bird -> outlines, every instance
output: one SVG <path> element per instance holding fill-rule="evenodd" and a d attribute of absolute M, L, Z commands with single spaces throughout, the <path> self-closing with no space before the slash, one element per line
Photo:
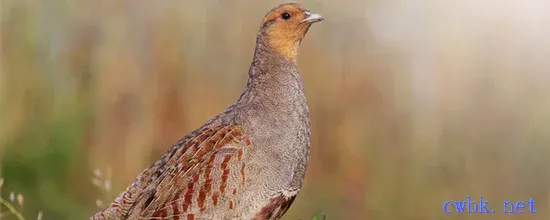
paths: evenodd
<path fill-rule="evenodd" d="M 254 219 L 258 220 L 271 219 L 280 219 L 288 210 L 302 187 L 310 154 L 310 117 L 304 89 L 300 76 L 297 61 L 299 46 L 312 24 L 325 20 L 322 16 L 305 8 L 300 3 L 285 3 L 276 6 L 269 11 L 262 20 L 256 39 L 256 45 L 248 74 L 248 80 L 244 89 L 237 101 L 218 115 L 213 117 L 200 127 L 184 136 L 166 152 L 163 156 L 140 173 L 136 179 L 105 208 L 89 218 L 92 220 L 119 219 Z"/>

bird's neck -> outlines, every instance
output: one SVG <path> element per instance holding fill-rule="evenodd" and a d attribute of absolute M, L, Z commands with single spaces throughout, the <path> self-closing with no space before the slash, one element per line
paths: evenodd
<path fill-rule="evenodd" d="M 305 103 L 304 91 L 299 74 L 299 70 L 296 61 L 290 60 L 281 55 L 268 41 L 262 39 L 262 36 L 258 36 L 257 43 L 252 64 L 249 70 L 249 78 L 245 90 L 242 94 L 238 102 L 251 102 L 253 97 L 257 100 L 282 107 L 286 104 L 293 104 L 297 101 Z"/>

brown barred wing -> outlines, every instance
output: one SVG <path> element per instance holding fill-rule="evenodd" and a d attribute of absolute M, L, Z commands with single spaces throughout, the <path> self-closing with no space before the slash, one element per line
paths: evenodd
<path fill-rule="evenodd" d="M 250 141 L 245 137 L 244 132 L 239 126 L 227 125 L 204 131 L 197 135 L 194 139 L 180 156 L 171 158 L 166 165 L 175 168 L 163 174 L 163 178 L 156 187 L 152 188 L 141 206 L 142 210 L 139 215 L 141 219 L 193 219 L 198 218 L 212 209 L 232 209 L 236 202 L 233 198 L 241 186 L 245 184 L 246 174 L 246 165 L 243 160 L 250 146 Z"/>

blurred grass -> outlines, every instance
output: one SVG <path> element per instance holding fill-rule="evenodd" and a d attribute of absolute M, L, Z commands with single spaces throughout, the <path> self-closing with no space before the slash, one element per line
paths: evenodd
<path fill-rule="evenodd" d="M 285 218 L 290 219 L 307 218 L 321 210 L 334 219 L 548 219 L 549 196 L 550 90 L 548 86 L 550 49 L 549 4 L 542 0 L 497 2 L 493 1 L 415 1 L 346 0 L 341 2 L 305 1 L 307 7 L 322 14 L 327 20 L 312 27 L 302 45 L 299 63 L 311 111 L 312 129 L 312 152 L 305 187 Z M 105 195 L 90 182 L 93 170 L 112 168 L 113 192 L 120 192 L 143 169 L 167 150 L 176 140 L 228 106 L 236 99 L 244 86 L 254 46 L 255 35 L 261 18 L 277 1 L 257 3 L 241 1 L 88 1 L 84 0 L 51 2 L 2 0 L 0 10 L 0 126 L 1 174 L 5 181 L 1 195 L 6 199 L 11 191 L 21 192 L 25 197 L 24 215 L 30 220 L 42 209 L 45 219 L 84 219 L 98 209 L 94 202 Z M 441 209 L 443 201 L 464 199 L 468 195 L 474 197 L 481 195 L 496 204 L 504 200 L 527 200 L 532 196 L 537 202 L 537 215 L 444 215 Z"/>

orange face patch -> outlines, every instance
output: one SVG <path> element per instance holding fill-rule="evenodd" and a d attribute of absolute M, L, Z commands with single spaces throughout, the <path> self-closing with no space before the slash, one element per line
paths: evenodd
<path fill-rule="evenodd" d="M 298 23 L 302 20 L 305 19 L 305 14 L 303 13 L 307 10 L 301 5 L 296 3 L 289 3 L 287 4 L 283 4 L 273 9 L 267 14 L 262 22 L 262 26 L 267 23 L 272 22 L 279 20 L 285 20 L 281 15 L 285 12 L 289 13 L 291 16 L 289 20 L 291 21 L 294 20 Z"/>
<path fill-rule="evenodd" d="M 284 4 L 272 10 L 267 14 L 262 23 L 262 29 L 267 32 L 269 42 L 278 53 L 289 60 L 294 61 L 296 60 L 299 45 L 311 24 L 300 22 L 306 18 L 305 12 L 306 10 L 302 5 L 294 3 L 289 4 Z"/>

